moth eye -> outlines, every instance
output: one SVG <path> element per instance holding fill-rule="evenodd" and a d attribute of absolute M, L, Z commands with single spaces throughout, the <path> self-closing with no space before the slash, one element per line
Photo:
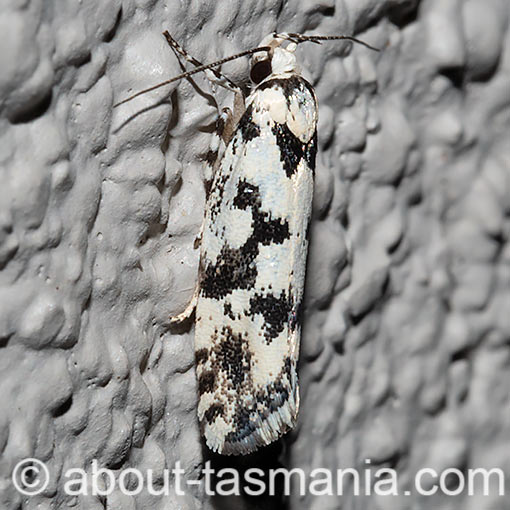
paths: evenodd
<path fill-rule="evenodd" d="M 271 65 L 271 61 L 268 59 L 262 60 L 254 64 L 252 68 L 251 67 L 250 77 L 253 83 L 257 84 L 259 83 L 271 74 L 272 70 Z"/>

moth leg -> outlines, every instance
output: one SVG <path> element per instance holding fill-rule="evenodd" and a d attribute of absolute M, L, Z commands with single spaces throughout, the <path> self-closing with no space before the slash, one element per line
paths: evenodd
<path fill-rule="evenodd" d="M 170 324 L 178 324 L 183 322 L 190 318 L 194 311 L 196 307 L 198 297 L 200 289 L 199 278 L 196 282 L 192 297 L 184 311 L 174 317 L 170 317 Z M 201 243 L 204 227 L 204 219 L 201 224 L 200 230 L 197 236 L 194 241 L 193 248 L 198 249 Z"/>
<path fill-rule="evenodd" d="M 204 177 L 206 193 L 206 197 L 208 197 L 215 172 L 220 163 L 225 146 L 223 136 L 226 126 L 229 124 L 230 112 L 229 108 L 224 108 L 221 113 L 219 113 L 215 123 L 215 130 L 213 135 L 211 138 L 208 151 L 200 156 L 204 164 Z"/>
<path fill-rule="evenodd" d="M 237 94 L 234 97 L 233 113 L 229 107 L 223 108 L 218 117 L 217 126 L 217 133 L 221 138 L 226 146 L 228 145 L 234 134 L 238 124 L 245 110 L 244 97 Z"/>
<path fill-rule="evenodd" d="M 170 318 L 170 324 L 178 324 L 183 322 L 190 318 L 194 311 L 196 307 L 199 291 L 199 287 L 198 282 L 195 287 L 193 295 L 187 306 L 185 310 L 179 314 L 175 316 Z"/>
<path fill-rule="evenodd" d="M 204 177 L 206 189 L 206 196 L 208 196 L 209 192 L 215 173 L 221 162 L 221 157 L 220 157 L 233 135 L 240 117 L 238 113 L 236 115 L 232 113 L 231 109 L 226 107 L 222 109 L 217 118 L 216 123 L 215 136 L 212 137 L 209 149 L 203 158 L 205 162 Z"/>
<path fill-rule="evenodd" d="M 216 69 L 209 69 L 204 71 L 205 74 L 210 81 L 241 95 L 244 100 L 244 95 L 240 86 L 235 83 Z M 203 64 L 199 61 L 187 53 L 187 51 L 182 48 L 176 40 L 174 40 L 167 30 L 163 34 L 171 48 L 173 49 L 176 54 L 181 56 L 188 62 L 197 67 L 201 67 Z"/>
<path fill-rule="evenodd" d="M 214 85 L 218 85 L 234 93 L 234 103 L 233 105 L 234 113 L 232 114 L 230 109 L 224 108 L 219 114 L 217 126 L 221 123 L 221 132 L 218 133 L 226 144 L 230 141 L 236 126 L 245 110 L 245 96 L 241 87 L 224 75 L 217 69 L 209 69 L 204 72 L 209 81 Z M 169 33 L 166 31 L 163 33 L 168 43 L 178 57 L 181 56 L 188 62 L 197 67 L 202 66 L 202 63 L 187 53 Z"/>

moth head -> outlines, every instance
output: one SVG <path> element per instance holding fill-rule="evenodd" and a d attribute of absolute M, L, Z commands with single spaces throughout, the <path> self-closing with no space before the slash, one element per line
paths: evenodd
<path fill-rule="evenodd" d="M 254 54 L 251 61 L 251 66 L 250 77 L 253 83 L 258 84 L 270 76 L 278 76 L 299 73 L 300 70 L 294 53 L 297 46 L 295 42 L 289 40 L 276 34 L 271 34 L 263 39 L 259 46 L 264 47 L 269 47 L 269 50 L 260 52 Z"/>

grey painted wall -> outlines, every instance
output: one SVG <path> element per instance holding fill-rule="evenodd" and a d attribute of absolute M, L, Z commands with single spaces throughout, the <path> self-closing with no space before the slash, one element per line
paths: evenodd
<path fill-rule="evenodd" d="M 292 496 L 282 503 L 275 499 L 210 500 L 196 487 L 179 497 L 172 478 L 167 498 L 148 495 L 65 496 L 63 475 L 69 467 L 90 470 L 93 458 L 103 467 L 153 469 L 157 478 L 179 460 L 188 480 L 199 477 L 203 461 L 210 459 L 215 466 L 270 466 L 341 468 L 394 467 L 399 473 L 399 491 L 408 490 L 417 469 L 500 467 L 510 474 L 510 41 L 508 0 L 387 0 L 260 1 L 94 0 L 85 1 L 21 0 L 2 3 L 0 18 L 0 159 L 2 166 L 0 205 L 0 508 L 10 509 L 123 509 L 270 508 L 366 510 L 385 509 L 505 509 L 509 501 L 493 496 L 354 496 L 348 485 L 344 497 Z M 298 48 L 305 74 L 314 84 L 320 104 L 319 153 L 300 373 L 302 404 L 298 428 L 281 443 L 250 459 L 218 459 L 204 452 L 197 427 L 192 326 L 171 329 L 167 319 L 185 308 L 195 283 L 198 251 L 192 247 L 203 215 L 204 193 L 200 154 L 207 150 L 217 106 L 229 105 L 233 97 L 220 89 L 214 95 L 204 77 L 171 85 L 113 110 L 112 103 L 182 71 L 160 32 L 166 29 L 201 61 L 208 62 L 254 46 L 272 30 L 328 34 L 355 34 L 382 49 L 379 54 L 338 42 Z M 29 498 L 18 493 L 10 480 L 15 464 L 28 456 L 47 462 L 51 480 L 42 494 Z M 239 60 L 222 69 L 240 83 L 247 75 L 247 61 Z"/>

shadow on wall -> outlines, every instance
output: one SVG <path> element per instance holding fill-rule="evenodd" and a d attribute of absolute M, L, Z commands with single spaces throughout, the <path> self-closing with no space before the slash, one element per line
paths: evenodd
<path fill-rule="evenodd" d="M 289 510 L 289 501 L 284 494 L 284 479 L 281 475 L 275 477 L 274 492 L 269 490 L 270 486 L 268 472 L 284 467 L 289 464 L 285 461 L 285 453 L 287 449 L 286 439 L 282 438 L 276 442 L 248 455 L 236 456 L 225 456 L 213 453 L 204 446 L 204 462 L 210 461 L 210 468 L 214 470 L 214 475 L 211 480 L 211 487 L 216 488 L 216 492 L 235 492 L 234 477 L 238 477 L 240 496 L 225 496 L 217 495 L 212 498 L 212 502 L 214 510 L 236 510 L 240 508 L 248 510 Z M 263 476 L 253 475 L 268 488 L 261 496 L 250 495 L 245 492 L 246 487 L 255 493 L 259 487 L 256 483 L 252 485 L 245 481 L 246 470 L 257 468 L 265 471 Z M 221 470 L 225 470 L 222 474 Z"/>

